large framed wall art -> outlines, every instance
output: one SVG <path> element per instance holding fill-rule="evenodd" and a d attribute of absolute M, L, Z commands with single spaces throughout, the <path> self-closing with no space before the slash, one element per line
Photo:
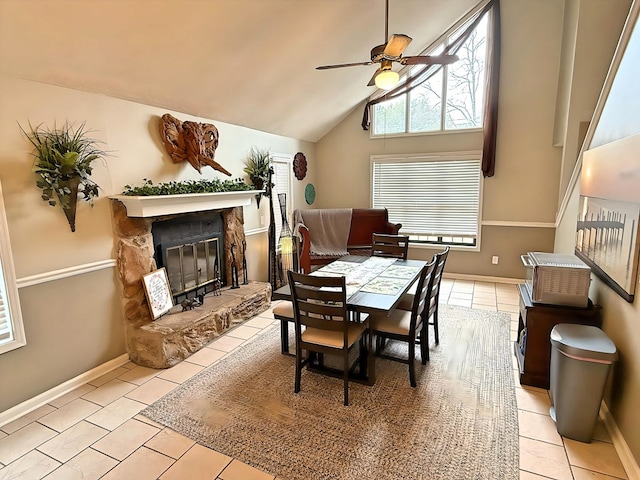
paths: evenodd
<path fill-rule="evenodd" d="M 576 242 L 576 254 L 591 267 L 593 272 L 628 302 L 633 302 L 636 286 L 639 260 L 640 188 L 640 135 L 632 135 L 588 150 L 583 153 L 579 207 Z"/>

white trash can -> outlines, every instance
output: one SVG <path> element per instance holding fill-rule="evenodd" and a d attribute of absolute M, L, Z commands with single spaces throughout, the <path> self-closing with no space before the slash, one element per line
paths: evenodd
<path fill-rule="evenodd" d="M 549 413 L 555 422 L 558 433 L 565 437 L 587 443 L 591 442 L 611 364 L 617 360 L 617 350 L 610 338 L 598 327 L 574 324 L 558 324 L 551 330 L 550 339 L 552 345 L 550 371 L 550 393 L 552 405 Z"/>

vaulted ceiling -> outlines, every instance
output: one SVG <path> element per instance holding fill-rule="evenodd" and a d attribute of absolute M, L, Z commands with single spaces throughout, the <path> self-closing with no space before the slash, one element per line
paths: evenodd
<path fill-rule="evenodd" d="M 318 141 L 375 90 L 367 84 L 377 65 L 316 71 L 317 65 L 367 61 L 372 47 L 384 43 L 385 0 L 0 0 L 0 72 L 20 78 L 101 94 L 308 141 Z M 404 55 L 417 55 L 480 0 L 389 0 L 389 33 L 404 33 L 414 38 Z"/>

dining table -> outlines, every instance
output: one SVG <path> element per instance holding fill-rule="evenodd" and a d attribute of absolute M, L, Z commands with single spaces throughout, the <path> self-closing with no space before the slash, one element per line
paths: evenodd
<path fill-rule="evenodd" d="M 346 255 L 322 267 L 311 272 L 310 275 L 329 276 L 345 276 L 347 301 L 347 310 L 354 313 L 354 321 L 359 321 L 363 314 L 378 314 L 388 315 L 398 304 L 403 295 L 408 291 L 418 278 L 422 269 L 428 261 L 418 260 L 406 260 L 382 257 L 350 255 Z M 375 383 L 375 357 L 371 355 L 361 356 L 369 359 L 363 363 L 359 377 L 354 379 L 370 384 Z M 289 322 L 282 320 L 281 325 L 281 350 L 283 354 L 289 354 Z M 290 287 L 286 284 L 272 292 L 272 300 L 292 301 Z"/>

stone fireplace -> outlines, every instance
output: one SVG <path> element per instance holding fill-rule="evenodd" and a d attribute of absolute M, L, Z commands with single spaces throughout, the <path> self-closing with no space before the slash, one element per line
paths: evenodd
<path fill-rule="evenodd" d="M 237 195 L 217 194 L 200 194 L 159 197 L 135 197 L 117 196 L 111 197 L 112 222 L 114 234 L 117 275 L 119 279 L 127 349 L 130 359 L 136 364 L 154 368 L 165 368 L 173 366 L 201 348 L 229 328 L 268 309 L 270 305 L 271 289 L 269 283 L 245 281 L 242 265 L 242 247 L 245 243 L 243 209 L 245 195 L 250 205 L 251 192 L 231 192 L 245 194 L 239 201 Z M 158 260 L 163 254 L 154 248 L 159 243 L 172 248 L 181 243 L 173 233 L 153 236 L 154 224 L 170 226 L 179 222 L 189 225 L 186 229 L 191 237 L 186 240 L 187 245 L 208 241 L 208 247 L 217 248 L 218 273 L 223 275 L 220 295 L 207 294 L 202 305 L 185 311 L 178 305 L 167 314 L 155 320 L 151 317 L 144 291 L 142 277 L 158 268 Z M 210 236 L 196 225 L 199 221 L 216 224 L 216 218 L 220 219 L 221 233 Z M 232 264 L 237 269 L 239 288 L 231 289 Z M 191 197 L 187 204 L 172 197 Z M 230 248 L 232 244 L 236 244 L 234 264 Z M 195 267 L 194 273 L 203 267 Z M 222 200 L 215 200 L 218 195 Z"/>

